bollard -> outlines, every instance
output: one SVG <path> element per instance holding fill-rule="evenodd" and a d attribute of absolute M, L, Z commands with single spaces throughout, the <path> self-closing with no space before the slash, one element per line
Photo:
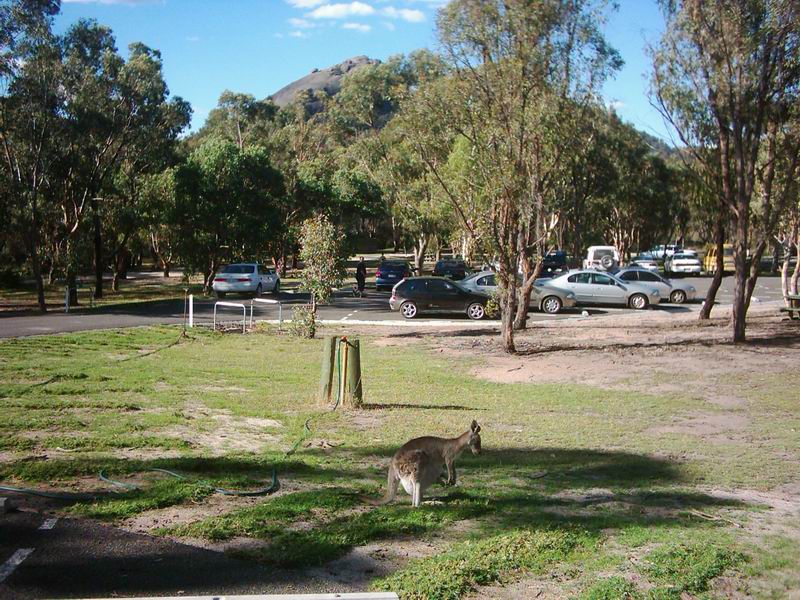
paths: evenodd
<path fill-rule="evenodd" d="M 332 337 L 330 336 L 325 339 L 323 347 L 323 354 L 321 370 L 319 396 L 322 403 L 328 404 L 331 400 L 334 371 L 334 367 L 338 337 Z"/>
<path fill-rule="evenodd" d="M 347 392 L 345 398 L 350 407 L 356 408 L 360 407 L 363 399 L 363 392 L 361 376 L 360 351 L 360 343 L 358 339 L 347 341 L 349 346 L 347 370 Z"/>

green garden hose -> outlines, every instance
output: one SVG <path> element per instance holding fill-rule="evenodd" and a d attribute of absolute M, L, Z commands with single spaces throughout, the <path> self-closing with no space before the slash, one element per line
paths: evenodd
<path fill-rule="evenodd" d="M 277 477 L 277 473 L 275 469 L 272 470 L 272 483 L 268 486 L 254 490 L 245 491 L 235 490 L 230 490 L 222 488 L 214 487 L 214 492 L 229 496 L 240 496 L 244 497 L 268 495 L 278 491 L 280 484 Z M 130 490 L 137 490 L 140 488 L 134 484 L 125 483 L 108 478 L 102 470 L 99 475 L 100 479 L 112 485 L 123 487 Z M 188 478 L 178 473 L 166 469 L 156 468 L 146 470 L 146 472 L 159 472 L 181 480 L 189 480 Z M 204 483 L 201 479 L 199 482 Z"/>

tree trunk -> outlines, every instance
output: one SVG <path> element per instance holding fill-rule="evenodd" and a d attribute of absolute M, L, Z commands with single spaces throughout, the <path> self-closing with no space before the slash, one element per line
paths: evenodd
<path fill-rule="evenodd" d="M 95 298 L 99 299 L 103 297 L 103 274 L 104 270 L 103 259 L 102 236 L 100 215 L 97 200 L 92 200 L 92 205 L 94 225 L 94 256 L 95 278 Z"/>
<path fill-rule="evenodd" d="M 417 239 L 413 249 L 414 255 L 414 265 L 416 270 L 416 274 L 421 276 L 425 261 L 425 255 L 429 241 L 428 236 L 424 234 L 420 234 Z"/>
<path fill-rule="evenodd" d="M 715 302 L 716 295 L 721 284 L 724 273 L 724 226 L 719 218 L 715 226 L 716 266 L 714 274 L 704 303 L 699 314 L 699 320 L 705 320 L 709 319 Z"/>
<path fill-rule="evenodd" d="M 44 313 L 47 312 L 47 307 L 45 298 L 44 285 L 39 257 L 37 252 L 33 252 L 31 258 L 32 266 L 37 292 L 37 302 L 40 312 Z"/>
<path fill-rule="evenodd" d="M 391 218 L 392 241 L 393 247 L 393 252 L 397 253 L 399 249 L 399 229 L 397 226 L 396 220 L 393 215 Z"/>
<path fill-rule="evenodd" d="M 745 305 L 745 311 L 749 310 L 749 308 L 754 290 L 759 276 L 760 262 L 767 245 L 766 240 L 762 240 L 759 244 L 754 253 L 750 264 L 749 275 L 746 282 Z"/>
<path fill-rule="evenodd" d="M 747 260 L 747 229 L 746 216 L 740 214 L 736 220 L 736 233 L 734 247 L 735 274 L 732 321 L 733 329 L 733 343 L 741 343 L 746 341 L 746 315 L 747 311 L 746 298 L 748 265 Z"/>
<path fill-rule="evenodd" d="M 516 312 L 514 322 L 514 330 L 522 330 L 526 329 L 531 296 L 535 280 L 540 276 L 542 267 L 542 260 L 537 261 L 535 267 L 531 268 L 530 259 L 523 260 L 523 283 L 518 293 L 519 301 L 516 307 Z"/>
<path fill-rule="evenodd" d="M 504 351 L 510 354 L 516 353 L 514 337 L 514 323 L 517 306 L 517 295 L 516 274 L 514 273 L 508 281 L 508 286 L 503 288 L 501 302 L 501 330 L 502 342 Z"/>
<path fill-rule="evenodd" d="M 162 258 L 161 262 L 162 264 L 162 273 L 164 278 L 166 278 L 170 277 L 170 271 L 171 263 L 167 261 Z"/>
<path fill-rule="evenodd" d="M 795 236 L 794 234 L 795 251 L 797 254 L 795 268 L 790 280 L 789 289 L 791 294 L 795 295 L 798 294 L 798 282 L 800 279 L 800 232 L 797 231 L 797 225 L 795 225 Z M 791 246 L 790 244 L 789 253 L 791 257 Z"/>

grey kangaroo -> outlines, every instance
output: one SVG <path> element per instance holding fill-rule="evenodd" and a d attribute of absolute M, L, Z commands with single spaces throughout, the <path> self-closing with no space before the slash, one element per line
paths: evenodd
<path fill-rule="evenodd" d="M 398 483 L 401 483 L 406 492 L 412 496 L 412 506 L 419 507 L 425 490 L 438 480 L 446 476 L 444 480 L 445 485 L 456 485 L 455 459 L 468 447 L 474 455 L 480 454 L 481 448 L 480 425 L 473 419 L 470 429 L 456 438 L 443 438 L 428 436 L 413 439 L 404 444 L 394 455 L 390 464 L 388 475 L 388 487 L 386 495 L 382 503 L 388 503 L 395 499 Z"/>

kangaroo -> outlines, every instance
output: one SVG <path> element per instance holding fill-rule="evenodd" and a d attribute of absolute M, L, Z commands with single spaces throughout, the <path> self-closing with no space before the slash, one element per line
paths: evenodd
<path fill-rule="evenodd" d="M 456 485 L 455 459 L 468 447 L 475 456 L 481 453 L 480 425 L 473 419 L 470 429 L 456 438 L 443 438 L 428 436 L 413 439 L 404 444 L 394 455 L 390 464 L 388 475 L 388 489 L 382 505 L 395 499 L 398 483 L 401 483 L 406 492 L 412 496 L 412 505 L 419 508 L 425 490 L 441 478 L 445 485 Z"/>

